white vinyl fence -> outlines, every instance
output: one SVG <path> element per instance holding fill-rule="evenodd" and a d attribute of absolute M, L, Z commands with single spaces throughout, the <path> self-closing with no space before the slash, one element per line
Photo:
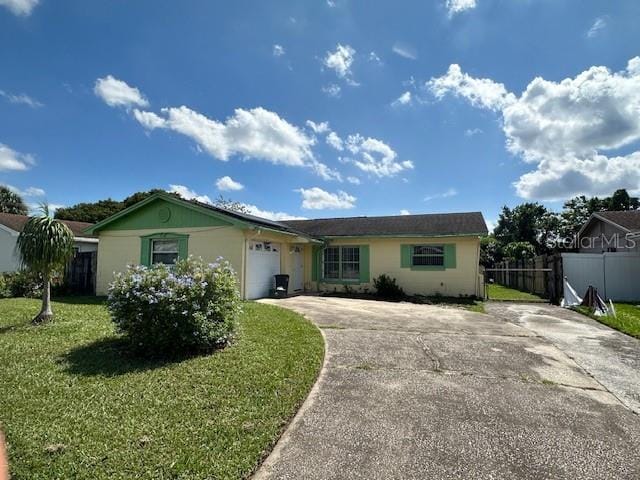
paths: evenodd
<path fill-rule="evenodd" d="M 595 286 L 602 298 L 618 301 L 640 301 L 640 254 L 627 252 L 608 252 L 600 254 L 574 253 L 562 253 L 563 267 L 563 273 L 579 295 L 583 296 L 589 285 Z"/>

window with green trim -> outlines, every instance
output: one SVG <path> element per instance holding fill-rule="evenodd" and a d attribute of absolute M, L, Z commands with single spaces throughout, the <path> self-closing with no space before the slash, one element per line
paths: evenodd
<path fill-rule="evenodd" d="M 445 250 L 443 245 L 414 245 L 412 248 L 412 253 L 411 266 L 444 266 Z"/>
<path fill-rule="evenodd" d="M 151 240 L 151 264 L 160 264 L 171 265 L 175 264 L 179 257 L 179 244 L 178 240 L 164 239 Z"/>
<path fill-rule="evenodd" d="M 328 247 L 324 249 L 323 260 L 323 278 L 327 280 L 360 280 L 360 246 L 345 246 L 339 247 L 335 247 Z"/>

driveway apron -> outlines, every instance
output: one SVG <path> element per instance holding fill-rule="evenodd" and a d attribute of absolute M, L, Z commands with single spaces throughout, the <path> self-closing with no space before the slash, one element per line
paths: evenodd
<path fill-rule="evenodd" d="M 259 479 L 573 479 L 640 479 L 640 418 L 590 372 L 536 330 L 505 320 L 505 316 L 486 315 L 453 308 L 325 297 L 300 296 L 281 300 L 263 300 L 301 313 L 321 327 L 326 343 L 325 366 L 309 397 L 255 476 Z"/>

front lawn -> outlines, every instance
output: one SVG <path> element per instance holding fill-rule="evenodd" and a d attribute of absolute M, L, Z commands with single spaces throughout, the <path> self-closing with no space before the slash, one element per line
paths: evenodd
<path fill-rule="evenodd" d="M 125 343 L 115 334 L 105 306 L 97 299 L 72 299 L 54 303 L 55 323 L 34 327 L 28 322 L 39 309 L 39 301 L 23 299 L 0 300 L 0 427 L 6 432 L 12 476 L 16 479 L 232 479 L 248 477 L 266 455 L 313 385 L 322 363 L 324 350 L 322 336 L 315 327 L 298 314 L 274 306 L 246 303 L 239 324 L 239 334 L 234 344 L 210 355 L 170 361 L 144 360 L 127 355 Z"/>
<path fill-rule="evenodd" d="M 614 303 L 616 314 L 616 316 L 603 316 L 599 317 L 592 314 L 590 310 L 586 307 L 575 307 L 578 311 L 597 320 L 602 323 L 622 332 L 640 339 L 640 307 L 635 304 L 621 303 Z"/>
<path fill-rule="evenodd" d="M 507 287 L 497 284 L 487 284 L 488 296 L 488 300 L 515 301 L 519 301 L 528 302 L 526 301 L 539 302 L 544 300 L 536 295 Z"/>

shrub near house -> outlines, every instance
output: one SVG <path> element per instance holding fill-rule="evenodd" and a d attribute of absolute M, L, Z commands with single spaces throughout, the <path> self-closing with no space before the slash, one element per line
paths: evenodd
<path fill-rule="evenodd" d="M 178 262 L 171 267 L 159 263 L 151 267 L 139 266 L 130 266 L 126 272 L 117 275 L 110 287 L 108 305 L 113 320 L 121 331 L 127 335 L 135 349 L 148 354 L 162 354 L 204 351 L 224 346 L 229 342 L 233 335 L 237 315 L 240 311 L 240 300 L 235 273 L 228 263 L 219 258 L 217 263 L 207 264 L 201 260 L 189 258 Z"/>

